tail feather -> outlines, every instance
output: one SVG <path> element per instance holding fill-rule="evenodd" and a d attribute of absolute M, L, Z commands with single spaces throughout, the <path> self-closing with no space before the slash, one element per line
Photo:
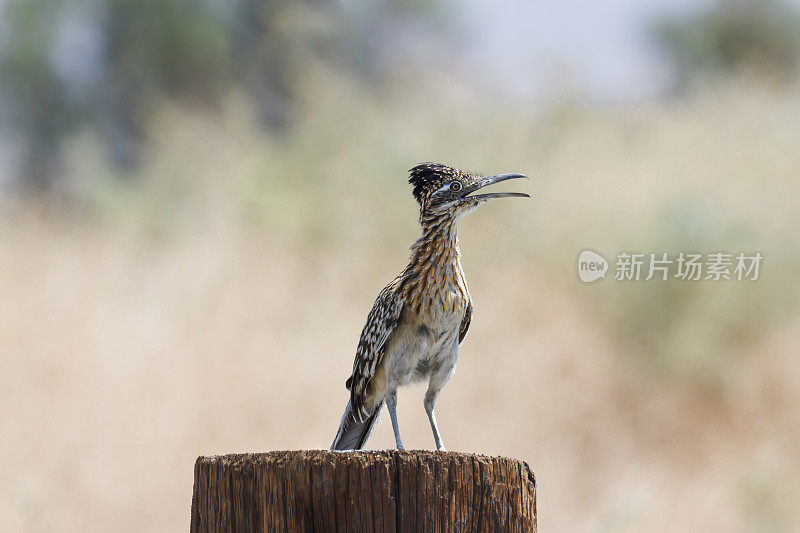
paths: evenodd
<path fill-rule="evenodd" d="M 383 405 L 383 401 L 376 407 L 373 413 L 365 421 L 361 422 L 356 421 L 353 415 L 349 400 L 341 420 L 340 425 L 335 438 L 331 446 L 330 450 L 355 450 L 362 449 L 369 438 L 379 417 Z"/>

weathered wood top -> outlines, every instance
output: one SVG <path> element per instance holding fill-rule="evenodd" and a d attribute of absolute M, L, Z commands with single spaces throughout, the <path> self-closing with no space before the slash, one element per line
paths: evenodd
<path fill-rule="evenodd" d="M 536 531 L 536 491 L 534 474 L 525 462 L 508 458 L 449 452 L 383 450 L 378 451 L 336 452 L 316 451 L 281 451 L 265 453 L 199 457 L 196 462 L 192 503 L 191 531 L 495 531 Z"/>

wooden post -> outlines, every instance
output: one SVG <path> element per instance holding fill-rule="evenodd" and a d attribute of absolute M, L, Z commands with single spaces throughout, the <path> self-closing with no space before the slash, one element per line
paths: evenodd
<path fill-rule="evenodd" d="M 310 531 L 520 531 L 536 531 L 536 499 L 534 474 L 525 462 L 508 458 L 449 452 L 383 450 L 360 452 L 292 451 L 200 457 L 195 464 L 191 519 L 191 532 Z"/>

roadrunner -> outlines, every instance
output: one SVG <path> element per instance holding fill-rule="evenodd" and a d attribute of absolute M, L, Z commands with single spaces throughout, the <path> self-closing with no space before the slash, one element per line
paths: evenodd
<path fill-rule="evenodd" d="M 397 388 L 411 383 L 428 380 L 428 387 L 424 397 L 424 406 L 429 419 L 437 450 L 445 450 L 434 412 L 436 399 L 454 371 L 459 344 L 463 341 L 471 322 L 472 304 L 461 263 L 457 233 L 458 219 L 491 199 L 505 197 L 530 197 L 523 193 L 505 193 L 471 194 L 480 189 L 505 180 L 527 177 L 521 174 L 505 174 L 483 177 L 441 164 L 423 163 L 411 169 L 409 183 L 413 185 L 413 194 L 420 207 L 419 221 L 422 227 L 422 235 L 412 247 L 409 265 L 380 292 L 368 316 L 357 347 L 352 373 L 346 382 L 350 397 L 331 448 L 335 450 L 361 449 L 369 438 L 384 402 L 388 407 L 397 448 L 403 449 L 396 412 Z"/>

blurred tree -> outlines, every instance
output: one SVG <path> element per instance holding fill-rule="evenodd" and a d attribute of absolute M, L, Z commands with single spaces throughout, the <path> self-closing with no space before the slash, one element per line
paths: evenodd
<path fill-rule="evenodd" d="M 21 171 L 25 184 L 38 189 L 48 189 L 56 176 L 63 137 L 81 126 L 92 125 L 100 128 L 114 163 L 129 169 L 138 161 L 142 131 L 141 122 L 147 102 L 157 93 L 176 98 L 202 98 L 213 101 L 226 77 L 227 48 L 223 29 L 203 5 L 183 0 L 125 0 L 57 2 L 53 0 L 12 0 L 5 7 L 8 31 L 0 58 L 0 90 L 11 128 L 23 141 L 24 151 Z"/>
<path fill-rule="evenodd" d="M 661 21 L 654 25 L 653 32 L 655 38 L 674 63 L 679 88 L 685 88 L 708 79 L 749 71 L 773 81 L 783 82 L 796 79 L 800 68 L 800 18 L 793 8 L 777 0 L 736 0 L 719 3 L 713 10 L 689 19 L 672 19 Z"/>
<path fill-rule="evenodd" d="M 5 44 L 0 62 L 0 96 L 5 115 L 23 141 L 25 151 L 22 171 L 32 186 L 41 187 L 47 185 L 55 170 L 54 166 L 58 158 L 61 137 L 72 128 L 79 119 L 79 112 L 69 102 L 55 71 L 51 66 L 48 53 L 54 42 L 54 29 L 57 10 L 55 2 L 43 0 L 11 2 L 6 7 L 6 29 Z"/>
<path fill-rule="evenodd" d="M 162 97 L 214 107 L 227 87 L 237 84 L 255 99 L 261 122 L 268 128 L 283 130 L 291 123 L 292 110 L 301 88 L 303 72 L 316 60 L 330 65 L 332 71 L 354 74 L 362 80 L 372 81 L 376 78 L 375 57 L 384 37 L 379 30 L 382 20 L 400 16 L 408 18 L 430 9 L 434 0 L 418 0 L 407 5 L 396 0 L 387 0 L 359 7 L 330 0 L 305 0 L 297 2 L 266 0 L 7 0 L 3 8 L 3 34 L 0 38 L 0 102 L 6 127 L 20 140 L 23 150 L 20 173 L 24 184 L 35 190 L 49 189 L 57 178 L 63 139 L 81 127 L 95 128 L 106 145 L 112 162 L 120 168 L 132 169 L 140 162 L 145 120 L 150 104 Z M 365 24 L 363 13 L 367 13 L 370 24 Z"/>
<path fill-rule="evenodd" d="M 138 162 L 140 141 L 143 134 L 141 122 L 144 108 L 151 99 L 162 94 L 175 99 L 189 99 L 208 104 L 217 100 L 227 76 L 227 42 L 223 27 L 210 11 L 201 3 L 182 0 L 112 0 L 106 3 L 102 21 L 104 41 L 104 78 L 99 86 L 98 108 L 94 110 L 109 143 L 113 162 L 124 168 L 131 168 Z"/>

